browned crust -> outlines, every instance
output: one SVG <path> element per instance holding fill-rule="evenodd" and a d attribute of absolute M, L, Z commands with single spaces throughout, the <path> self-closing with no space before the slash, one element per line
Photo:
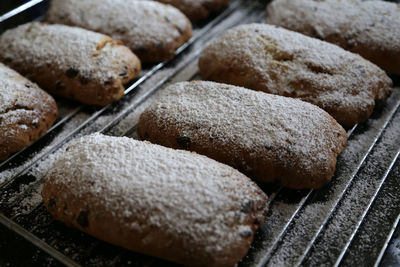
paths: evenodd
<path fill-rule="evenodd" d="M 119 42 L 115 42 L 110 39 L 105 42 L 112 42 L 115 50 L 124 55 L 125 61 L 120 63 L 121 67 L 121 75 L 116 79 L 112 79 L 108 81 L 104 82 L 88 77 L 83 77 L 79 75 L 73 76 L 69 75 L 61 69 L 57 69 L 54 74 L 50 74 L 48 75 L 46 71 L 40 68 L 31 73 L 32 70 L 28 70 L 26 74 L 51 93 L 82 102 L 82 103 L 101 106 L 105 106 L 122 98 L 125 90 L 124 84 L 139 76 L 141 69 L 141 64 L 138 58 L 126 47 Z"/>
<path fill-rule="evenodd" d="M 33 121 L 32 118 L 22 117 L 23 116 L 16 117 L 16 123 L 12 124 L 5 124 L 0 122 L 0 160 L 5 160 L 12 154 L 28 146 L 44 134 L 54 123 L 58 116 L 58 111 L 56 103 L 52 97 L 42 90 L 35 84 L 20 76 L 18 80 L 26 86 L 26 94 L 30 95 L 32 91 L 36 91 L 34 97 L 35 95 L 36 100 L 31 102 L 30 106 L 18 106 L 14 105 L 9 111 L 18 110 L 32 110 L 37 111 L 38 114 L 37 121 Z M 25 125 L 27 128 L 21 128 L 20 125 Z"/>
<path fill-rule="evenodd" d="M 186 17 L 187 23 L 185 29 L 176 29 L 180 32 L 180 36 L 169 42 L 147 44 L 147 46 L 143 47 L 137 45 L 133 42 L 130 43 L 129 41 L 125 40 L 125 42 L 140 59 L 141 61 L 150 63 L 154 63 L 163 61 L 171 59 L 175 56 L 176 50 L 192 38 L 192 26 L 189 20 Z"/>
<path fill-rule="evenodd" d="M 57 64 L 44 65 L 42 64 L 38 66 L 27 57 L 23 65 L 13 58 L 5 58 L 4 54 L 0 54 L 0 60 L 6 64 L 31 80 L 37 83 L 45 90 L 53 94 L 68 98 L 73 99 L 86 104 L 104 106 L 121 99 L 124 95 L 124 88 L 123 84 L 128 82 L 138 76 L 141 70 L 141 64 L 138 58 L 126 47 L 119 42 L 114 41 L 110 37 L 106 37 L 98 44 L 99 52 L 106 43 L 110 43 L 116 52 L 124 55 L 124 62 L 120 62 L 121 68 L 121 74 L 117 79 L 113 79 L 105 82 L 89 77 L 80 76 L 79 66 L 72 66 L 66 70 Z M 23 53 L 20 57 L 24 57 Z"/>
<path fill-rule="evenodd" d="M 192 2 L 181 0 L 156 0 L 156 1 L 172 5 L 182 11 L 190 20 L 194 21 L 198 21 L 207 18 L 210 14 L 210 13 L 218 11 L 224 8 L 229 4 L 230 0 L 210 0 L 190 1 Z"/>

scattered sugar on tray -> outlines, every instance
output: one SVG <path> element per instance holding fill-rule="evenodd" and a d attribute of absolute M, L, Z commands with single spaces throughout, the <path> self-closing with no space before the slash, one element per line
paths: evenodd
<path fill-rule="evenodd" d="M 158 94 L 152 95 L 149 99 L 139 106 L 133 111 L 130 113 L 115 126 L 112 130 L 112 135 L 116 136 L 120 136 L 125 134 L 134 127 L 136 126 L 139 120 L 140 116 L 148 106 L 150 106 L 155 99 L 157 98 Z"/>
<path fill-rule="evenodd" d="M 383 202 L 382 206 L 386 208 L 378 210 L 374 215 L 369 217 L 370 222 L 369 223 L 374 225 L 374 226 L 378 225 L 383 228 L 387 229 L 391 229 L 393 221 L 390 221 L 392 215 L 389 208 L 397 206 L 399 202 L 398 197 L 393 194 L 388 193 L 385 198 L 380 200 Z M 377 228 L 376 227 L 372 227 L 368 225 L 364 225 L 365 229 L 358 237 L 360 239 L 360 243 L 358 246 L 358 250 L 365 250 L 374 251 L 376 256 L 381 249 L 382 248 L 375 245 L 373 245 L 378 243 L 377 236 L 374 234 Z M 396 198 L 396 202 L 392 201 Z"/>
<path fill-rule="evenodd" d="M 382 181 L 384 173 L 390 163 L 393 153 L 383 154 L 384 149 L 380 146 L 385 144 L 380 143 L 372 155 L 378 160 L 372 161 L 363 170 L 361 175 L 362 179 L 356 181 L 356 186 L 351 187 L 347 192 L 345 197 L 328 226 L 325 230 L 322 235 L 323 240 L 315 244 L 314 248 L 318 257 L 309 258 L 313 265 L 318 265 L 322 261 L 326 261 L 327 257 L 326 252 L 332 252 L 339 253 L 338 249 L 342 247 L 347 241 L 354 230 L 361 217 L 370 203 L 377 189 Z M 386 209 L 382 209 L 381 211 L 375 219 L 380 221 L 381 226 L 388 222 L 382 221 L 385 215 Z M 383 202 L 387 201 L 388 202 L 391 197 L 388 193 L 383 201 Z M 368 246 L 368 240 L 363 240 L 366 241 L 363 245 Z M 319 209 L 318 205 L 315 209 Z M 374 249 L 380 249 L 379 247 Z"/>
<path fill-rule="evenodd" d="M 392 228 L 395 218 L 398 214 L 398 209 L 400 201 L 399 195 L 395 193 L 396 191 L 394 184 L 398 183 L 398 178 L 393 179 L 397 173 L 399 177 L 399 167 L 396 173 L 391 175 L 391 180 L 388 187 L 385 182 L 385 185 L 380 193 L 374 203 L 375 206 L 369 211 L 368 218 L 363 224 L 363 229 L 356 234 L 358 239 L 355 245 L 352 246 L 356 248 L 355 250 L 350 250 L 349 255 L 344 262 L 353 261 L 354 254 L 359 252 L 363 253 L 367 252 L 373 255 L 378 255 L 382 248 L 375 244 L 382 244 L 382 237 L 386 238 L 386 235 Z M 376 231 L 379 227 L 381 231 L 377 233 Z M 390 248 L 388 248 L 389 252 Z"/>
<path fill-rule="evenodd" d="M 19 202 L 17 206 L 13 208 L 13 211 L 15 215 L 28 214 L 32 211 L 32 209 L 36 207 L 42 202 L 42 198 L 40 194 L 43 185 L 42 184 L 38 186 L 25 197 Z"/>
<path fill-rule="evenodd" d="M 138 121 L 141 114 L 145 109 L 149 104 L 150 106 L 151 101 L 146 101 L 144 105 L 142 105 L 137 108 L 132 112 L 125 117 L 118 125 L 112 129 L 112 135 L 117 136 L 121 136 L 125 134 L 135 126 L 136 126 Z"/>
<path fill-rule="evenodd" d="M 168 83 L 167 82 L 153 94 L 149 96 L 146 100 L 138 106 L 136 104 L 133 110 L 118 122 L 118 124 L 113 127 L 107 135 L 118 136 L 124 135 L 136 125 L 142 112 L 150 105 L 165 88 Z M 174 68 L 163 68 L 155 73 L 140 86 L 142 88 L 154 88 L 163 80 L 167 77 L 174 74 Z M 147 90 L 138 90 L 135 94 L 135 98 L 138 99 L 148 92 Z M 131 108 L 128 102 L 123 109 Z"/>

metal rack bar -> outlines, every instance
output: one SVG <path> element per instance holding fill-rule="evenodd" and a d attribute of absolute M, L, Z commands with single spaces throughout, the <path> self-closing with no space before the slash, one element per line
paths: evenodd
<path fill-rule="evenodd" d="M 62 262 L 67 266 L 81 266 L 75 262 L 62 254 L 34 235 L 33 235 L 20 226 L 4 216 L 0 213 L 0 223 L 8 228 L 12 230 L 42 250 L 46 252 L 53 257 L 61 262 Z"/>
<path fill-rule="evenodd" d="M 343 248 L 342 247 L 341 252 L 336 261 L 334 265 L 335 266 L 339 266 L 342 261 L 344 255 L 348 249 L 348 248 L 353 240 L 354 237 L 359 229 L 361 224 L 364 220 L 371 207 L 382 187 L 387 177 L 392 169 L 398 158 L 400 153 L 400 151 L 398 151 L 396 155 L 390 164 L 389 168 L 387 169 L 381 182 L 380 182 L 378 187 L 376 191 L 368 204 L 359 221 L 357 222 L 356 227 L 353 231 L 350 237 Z"/>
<path fill-rule="evenodd" d="M 28 2 L 0 16 L 0 23 L 1 23 L 23 12 L 37 5 L 42 2 L 47 1 L 45 0 L 32 0 Z"/>
<path fill-rule="evenodd" d="M 380 265 L 382 261 L 384 255 L 387 249 L 389 244 L 392 239 L 397 226 L 399 225 L 400 219 L 400 214 L 399 214 L 393 224 L 390 232 L 387 237 L 383 246 L 374 264 L 374 267 L 376 267 Z"/>

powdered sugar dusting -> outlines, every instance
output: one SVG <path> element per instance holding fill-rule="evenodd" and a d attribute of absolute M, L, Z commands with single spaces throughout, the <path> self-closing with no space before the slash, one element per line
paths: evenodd
<path fill-rule="evenodd" d="M 80 76 L 88 78 L 93 78 L 103 82 L 118 78 L 121 71 L 121 62 L 125 61 L 124 54 L 119 49 L 115 49 L 115 42 L 108 36 L 79 28 L 61 25 L 49 25 L 36 22 L 20 25 L 17 28 L 6 31 L 0 38 L 0 49 L 2 52 L 1 58 L 6 61 L 12 59 L 13 64 L 20 66 L 28 65 L 38 67 L 47 67 L 51 73 L 53 67 L 66 73 L 69 70 L 79 71 Z"/>
<path fill-rule="evenodd" d="M 174 150 L 124 137 L 109 137 L 99 134 L 93 134 L 74 141 L 55 163 L 47 178 L 48 186 L 64 186 L 74 189 L 69 192 L 60 192 L 57 198 L 62 201 L 66 198 L 78 198 L 90 195 L 87 205 L 93 209 L 97 206 L 101 206 L 105 213 L 110 214 L 128 229 L 141 233 L 156 228 L 181 237 L 186 251 L 196 251 L 200 247 L 208 253 L 222 253 L 233 244 L 242 242 L 244 233 L 250 229 L 245 226 L 249 216 L 241 211 L 242 205 L 251 197 L 254 202 L 265 206 L 266 197 L 261 190 L 246 177 L 233 169 L 202 156 L 190 152 Z M 154 236 L 149 235 L 141 242 L 153 241 Z"/>
<path fill-rule="evenodd" d="M 251 24 L 239 26 L 230 30 L 214 41 L 204 49 L 199 62 L 200 68 L 203 75 L 218 80 L 218 73 L 234 71 L 242 80 L 246 80 L 244 86 L 250 88 L 276 94 L 300 98 L 308 102 L 315 104 L 331 113 L 339 122 L 351 127 L 361 118 L 366 119 L 372 111 L 376 98 L 386 98 L 390 91 L 391 81 L 384 72 L 374 65 L 355 54 L 348 52 L 337 46 L 287 30 L 264 24 Z M 213 62 L 217 62 L 214 66 Z"/>
<path fill-rule="evenodd" d="M 363 44 L 371 49 L 384 50 L 400 50 L 400 5 L 383 1 L 371 1 L 353 0 L 349 1 L 339 0 L 309 1 L 311 0 L 275 0 L 269 5 L 268 10 L 267 23 L 275 24 L 290 29 L 303 32 L 308 35 L 315 36 L 321 39 L 329 39 L 340 45 L 351 49 L 354 45 Z"/>
<path fill-rule="evenodd" d="M 19 118 L 24 115 L 32 117 L 32 124 L 37 120 L 38 113 L 34 110 L 26 109 L 39 100 L 35 99 L 39 96 L 37 90 L 37 86 L 25 79 L 17 73 L 0 63 L 0 108 L 1 124 L 5 124 L 10 125 L 18 122 Z M 36 87 L 35 89 L 28 89 L 31 87 Z M 21 108 L 17 109 L 16 110 L 16 106 Z"/>
<path fill-rule="evenodd" d="M 150 119 L 160 129 L 168 131 L 175 128 L 179 129 L 179 135 L 190 137 L 193 144 L 202 144 L 210 142 L 213 146 L 223 150 L 234 158 L 246 151 L 252 151 L 252 155 L 259 155 L 265 158 L 279 159 L 286 168 L 293 168 L 293 161 L 298 163 L 297 167 L 304 171 L 311 172 L 316 165 L 323 173 L 330 169 L 331 162 L 342 149 L 345 143 L 345 131 L 327 113 L 315 106 L 299 100 L 253 91 L 238 87 L 210 82 L 198 81 L 194 82 L 184 82 L 171 85 L 154 104 L 149 107 L 142 116 L 143 123 Z"/>
<path fill-rule="evenodd" d="M 12 70 L 0 63 L 0 127 L 1 131 L 0 135 L 3 139 L 12 136 L 21 131 L 27 131 L 33 127 L 37 127 L 46 114 L 55 112 L 51 110 L 53 100 L 50 96 L 44 97 L 46 93 L 40 89 L 37 85 L 31 82 Z M 19 130 L 15 128 L 19 126 Z"/>
<path fill-rule="evenodd" d="M 122 41 L 133 50 L 156 46 L 166 42 L 170 43 L 179 38 L 188 26 L 188 20 L 179 10 L 171 6 L 151 1 L 119 0 L 98 0 L 94 2 L 90 0 L 53 0 L 49 10 L 47 19 L 51 22 L 63 23 L 64 22 L 107 34 L 118 40 Z"/>
<path fill-rule="evenodd" d="M 28 214 L 41 203 L 42 203 L 42 198 L 40 194 L 42 190 L 43 184 L 36 184 L 33 189 L 30 190 L 28 195 L 27 193 L 23 198 L 18 201 L 18 205 L 13 207 L 13 210 L 14 216 L 18 216 L 24 214 Z M 16 202 L 20 196 L 19 194 L 17 197 L 13 197 L 9 199 L 9 203 Z"/>

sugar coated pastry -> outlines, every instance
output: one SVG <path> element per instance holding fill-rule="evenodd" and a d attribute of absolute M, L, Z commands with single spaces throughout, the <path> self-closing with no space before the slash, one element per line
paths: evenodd
<path fill-rule="evenodd" d="M 347 136 L 343 128 L 327 113 L 318 107 L 300 100 L 258 92 L 239 87 L 211 82 L 198 81 L 173 84 L 161 95 L 159 100 L 145 110 L 140 118 L 138 126 L 138 133 L 141 138 L 168 147 L 191 150 L 232 166 L 252 178 L 264 182 L 271 182 L 278 180 L 282 185 L 296 189 L 309 188 L 317 188 L 329 182 L 334 173 L 337 155 L 342 152 L 346 144 Z"/>
<path fill-rule="evenodd" d="M 96 0 L 95 2 L 91 0 L 52 0 L 47 16 L 48 21 L 54 23 L 59 23 L 81 27 L 106 34 L 117 40 L 123 41 L 142 61 L 149 62 L 154 62 L 161 61 L 172 58 L 179 47 L 191 38 L 192 32 L 192 27 L 190 22 L 187 17 L 174 7 L 153 1 L 121 0 Z"/>
<path fill-rule="evenodd" d="M 52 97 L 42 90 L 35 84 L 23 77 L 21 75 L 0 63 L 0 160 L 4 160 L 9 157 L 12 153 L 19 151 L 36 140 L 49 129 L 56 119 L 58 115 L 57 105 Z"/>
<path fill-rule="evenodd" d="M 267 206 L 267 197 L 252 181 L 242 174 L 230 167 L 203 156 L 185 151 L 172 149 L 123 137 L 110 137 L 99 134 L 94 134 L 74 141 L 55 163 L 46 178 L 42 193 L 44 204 L 54 218 L 105 241 L 136 251 L 191 266 L 234 266 L 248 251 L 256 228 L 265 221 Z"/>
<path fill-rule="evenodd" d="M 211 12 L 221 10 L 229 4 L 229 0 L 156 0 L 156 1 L 172 5 L 176 7 L 180 10 L 190 19 L 194 21 L 200 20 L 205 18 L 209 16 Z"/>
<path fill-rule="evenodd" d="M 124 84 L 138 76 L 141 68 L 139 60 L 129 49 L 105 35 L 74 27 L 59 25 L 51 25 L 35 22 L 19 26 L 4 33 L 0 36 L 0 60 L 14 69 L 38 83 L 42 88 L 54 94 L 77 100 L 83 103 L 103 106 L 119 99 L 124 95 Z"/>
<path fill-rule="evenodd" d="M 391 92 L 392 81 L 380 68 L 358 55 L 346 51 L 335 45 L 294 32 L 266 24 L 250 24 L 239 26 L 228 31 L 205 47 L 199 59 L 199 65 L 202 76 L 209 79 L 241 86 L 274 94 L 297 98 L 315 104 L 328 112 L 340 123 L 346 127 L 350 127 L 369 118 L 377 100 L 381 101 L 387 98 Z"/>
<path fill-rule="evenodd" d="M 347 50 L 357 53 L 376 64 L 388 72 L 395 74 L 400 74 L 400 4 L 392 3 L 386 1 L 340 0 L 325 0 L 321 1 L 309 0 L 275 0 L 267 7 L 267 23 L 281 26 L 317 38 L 336 44 Z"/>

